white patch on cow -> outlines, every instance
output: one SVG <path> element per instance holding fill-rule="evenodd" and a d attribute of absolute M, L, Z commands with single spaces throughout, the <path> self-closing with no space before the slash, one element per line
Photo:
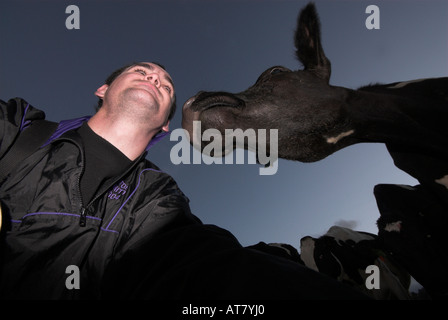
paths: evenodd
<path fill-rule="evenodd" d="M 384 229 L 386 230 L 384 231 L 393 232 L 400 232 L 401 228 L 401 225 L 402 221 L 395 221 L 397 222 L 387 223 Z"/>
<path fill-rule="evenodd" d="M 327 143 L 334 144 L 335 144 L 341 139 L 345 137 L 353 134 L 354 132 L 354 130 L 348 130 L 350 131 L 344 132 L 334 137 L 327 138 Z"/>
<path fill-rule="evenodd" d="M 439 179 L 435 180 L 436 183 L 441 184 L 447 188 L 448 190 L 448 175 L 445 175 L 445 176 Z"/>
<path fill-rule="evenodd" d="M 401 82 L 395 85 L 387 88 L 391 89 L 395 89 L 402 88 L 409 84 L 414 83 L 421 82 L 427 80 L 427 78 L 423 78 L 425 79 L 420 79 L 407 81 Z"/>
<path fill-rule="evenodd" d="M 338 243 L 341 241 L 346 242 L 347 240 L 351 240 L 357 243 L 363 240 L 371 240 L 375 239 L 373 236 L 366 233 L 355 231 L 348 228 L 343 227 L 339 226 L 331 226 L 325 235 L 326 236 L 333 237 Z"/>
<path fill-rule="evenodd" d="M 300 256 L 305 265 L 310 268 L 316 271 L 319 271 L 314 259 L 314 255 L 315 241 L 314 239 L 308 236 L 307 237 L 303 237 L 300 242 Z"/>

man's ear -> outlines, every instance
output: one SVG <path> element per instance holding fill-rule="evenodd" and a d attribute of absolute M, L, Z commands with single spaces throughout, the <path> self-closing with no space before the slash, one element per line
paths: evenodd
<path fill-rule="evenodd" d="M 164 126 L 163 125 L 162 129 L 164 132 L 169 132 L 169 125 L 170 121 L 168 120 Z"/>
<path fill-rule="evenodd" d="M 103 99 L 106 91 L 107 91 L 107 90 L 109 86 L 106 84 L 102 85 L 101 87 L 96 90 L 95 95 L 101 99 Z"/>

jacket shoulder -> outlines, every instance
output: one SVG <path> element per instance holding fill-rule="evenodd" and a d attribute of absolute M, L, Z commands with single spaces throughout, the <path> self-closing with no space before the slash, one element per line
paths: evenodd
<path fill-rule="evenodd" d="M 10 99 L 6 102 L 0 99 L 0 121 L 6 121 L 16 125 L 17 126 L 23 126 L 28 124 L 26 122 L 36 120 L 45 119 L 45 113 L 41 110 L 34 107 L 24 99 L 18 97 Z"/>
<path fill-rule="evenodd" d="M 35 120 L 45 119 L 45 112 L 34 107 L 25 100 L 21 98 L 14 98 L 7 101 L 0 100 L 0 158 L 2 158 L 5 153 L 13 143 L 20 132 Z"/>

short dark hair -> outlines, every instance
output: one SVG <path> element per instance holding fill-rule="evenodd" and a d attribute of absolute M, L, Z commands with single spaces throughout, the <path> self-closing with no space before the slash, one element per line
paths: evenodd
<path fill-rule="evenodd" d="M 139 64 L 138 62 L 134 62 L 130 64 L 128 64 L 116 70 L 109 75 L 106 79 L 104 83 L 109 86 L 110 86 L 115 79 L 121 74 L 128 69 Z M 176 102 L 176 95 L 174 94 L 173 98 L 173 102 L 171 106 L 170 111 L 168 118 L 168 120 L 171 120 L 174 116 L 177 107 Z M 103 103 L 103 101 L 100 97 L 98 103 L 96 107 L 96 111 L 98 111 L 101 107 Z M 155 62 L 150 62 L 160 67 L 164 70 L 166 70 L 166 69 L 162 64 Z"/>

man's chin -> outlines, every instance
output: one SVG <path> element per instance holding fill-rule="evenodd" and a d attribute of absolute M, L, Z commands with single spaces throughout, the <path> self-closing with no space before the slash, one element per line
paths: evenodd
<path fill-rule="evenodd" d="M 131 90 L 126 93 L 123 97 L 123 101 L 128 107 L 133 105 L 137 107 L 153 110 L 157 112 L 159 109 L 159 105 L 158 101 L 155 96 L 154 92 L 151 92 L 147 89 L 142 88 L 142 89 Z"/>

